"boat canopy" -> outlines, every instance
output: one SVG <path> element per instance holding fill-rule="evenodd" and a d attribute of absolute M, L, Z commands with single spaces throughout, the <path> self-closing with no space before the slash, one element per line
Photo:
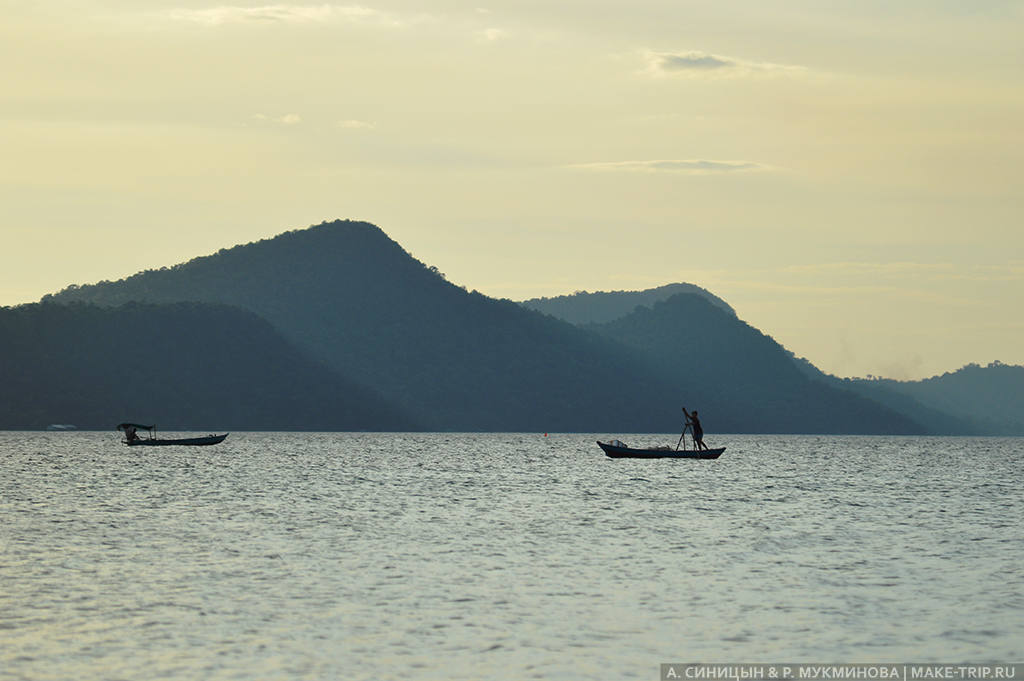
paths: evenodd
<path fill-rule="evenodd" d="M 128 428 L 143 429 L 148 431 L 152 431 L 157 426 L 153 425 L 146 425 L 131 423 L 120 423 L 116 428 L 116 430 L 120 430 L 127 431 Z"/>

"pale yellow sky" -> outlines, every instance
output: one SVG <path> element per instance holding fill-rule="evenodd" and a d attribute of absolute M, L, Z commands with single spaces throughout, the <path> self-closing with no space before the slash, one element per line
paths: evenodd
<path fill-rule="evenodd" d="M 917 378 L 992 360 L 1024 364 L 1024 186 L 1024 3 L 993 0 L 820 1 L 600 0 L 495 2 L 233 3 L 84 0 L 30 3 L 0 0 L 0 59 L 5 66 L 0 94 L 0 306 L 30 302 L 70 284 L 114 279 L 333 218 L 365 219 L 379 225 L 416 257 L 443 270 L 451 281 L 493 296 L 516 299 L 586 290 L 638 289 L 684 280 L 705 287 L 732 303 L 741 317 L 830 373 Z"/>

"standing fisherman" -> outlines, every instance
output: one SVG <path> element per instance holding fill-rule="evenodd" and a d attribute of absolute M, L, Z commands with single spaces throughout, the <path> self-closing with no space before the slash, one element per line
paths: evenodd
<path fill-rule="evenodd" d="M 688 425 L 692 426 L 692 433 L 695 445 L 698 449 L 706 450 L 708 449 L 707 445 L 703 442 L 703 432 L 702 427 L 698 418 L 698 413 L 696 409 L 690 414 L 683 406 L 682 410 L 686 418 L 686 421 Z"/>

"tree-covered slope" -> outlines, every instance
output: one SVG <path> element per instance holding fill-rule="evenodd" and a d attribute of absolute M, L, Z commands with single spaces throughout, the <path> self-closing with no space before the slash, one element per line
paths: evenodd
<path fill-rule="evenodd" d="M 924 429 L 920 425 L 877 403 L 854 394 L 810 379 L 797 369 L 787 351 L 770 338 L 699 295 L 679 294 L 649 307 L 639 307 L 632 314 L 612 322 L 588 327 L 607 337 L 637 350 L 677 384 L 686 407 L 700 410 L 707 430 L 734 432 L 858 433 L 921 433 Z"/>
<path fill-rule="evenodd" d="M 638 306 L 649 306 L 681 293 L 688 293 L 700 295 L 722 309 L 735 316 L 734 310 L 725 301 L 699 286 L 686 283 L 674 283 L 650 289 L 634 291 L 589 292 L 583 291 L 572 294 L 547 298 L 535 298 L 521 302 L 524 307 L 545 313 L 574 324 L 606 323 L 627 316 Z"/>
<path fill-rule="evenodd" d="M 903 381 L 881 378 L 841 378 L 826 374 L 803 358 L 794 360 L 797 367 L 809 377 L 858 394 L 905 415 L 924 426 L 930 433 L 948 435 L 1024 435 L 1024 367 L 994 362 L 985 367 L 972 364 L 953 372 L 921 380 Z"/>
<path fill-rule="evenodd" d="M 227 250 L 168 269 L 141 273 L 122 281 L 70 288 L 51 297 L 54 302 L 86 301 L 109 306 L 135 300 L 160 302 L 192 300 L 240 305 L 264 317 L 294 343 L 348 377 L 375 388 L 395 400 L 429 428 L 445 430 L 655 430 L 675 427 L 674 415 L 664 416 L 667 386 L 623 348 L 597 336 L 508 301 L 498 301 L 453 285 L 435 270 L 414 259 L 374 225 L 340 220 Z"/>
<path fill-rule="evenodd" d="M 208 430 L 413 430 L 418 424 L 380 396 L 300 354 L 267 323 L 250 312 L 236 308 L 193 303 L 153 305 L 131 303 L 114 309 L 87 305 L 35 304 L 0 310 L 0 429 L 39 428 L 51 423 L 70 423 L 84 429 L 107 429 L 122 421 L 155 422 L 163 429 Z"/>
<path fill-rule="evenodd" d="M 681 404 L 715 413 L 708 430 L 742 432 L 920 432 L 916 424 L 868 400 L 805 378 L 780 346 L 736 318 L 730 307 L 709 301 L 705 294 L 677 296 L 602 325 L 579 327 L 508 301 L 492 299 L 449 283 L 435 270 L 414 259 L 377 227 L 363 222 L 335 221 L 226 250 L 170 268 L 140 273 L 123 281 L 69 288 L 49 298 L 56 302 L 85 301 L 111 306 L 131 301 L 164 302 L 190 300 L 241 306 L 269 321 L 286 339 L 342 375 L 380 391 L 429 429 L 631 432 L 672 430 L 677 424 Z"/>
<path fill-rule="evenodd" d="M 933 421 L 932 429 L 941 433 L 996 435 L 1024 435 L 1024 367 L 995 362 L 987 366 L 969 365 L 956 371 L 918 381 L 897 381 L 886 379 L 855 379 L 844 381 L 860 393 L 895 406 L 903 402 L 912 403 L 917 409 L 931 414 Z"/>

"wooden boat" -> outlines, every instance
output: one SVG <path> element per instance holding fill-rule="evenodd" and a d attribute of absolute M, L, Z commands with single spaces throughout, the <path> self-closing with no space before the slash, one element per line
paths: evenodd
<path fill-rule="evenodd" d="M 123 441 L 129 446 L 156 446 L 179 445 L 205 446 L 217 444 L 221 442 L 227 437 L 228 433 L 223 434 L 191 438 L 171 439 L 145 438 L 139 438 L 132 441 Z"/>
<path fill-rule="evenodd" d="M 607 443 L 599 441 L 597 443 L 609 458 L 641 458 L 645 459 L 668 458 L 716 459 L 725 451 L 725 447 L 717 448 L 711 448 L 706 450 L 684 449 L 676 450 L 669 447 L 659 448 L 631 448 L 617 440 Z"/>
<path fill-rule="evenodd" d="M 125 438 L 121 443 L 131 446 L 168 446 L 172 445 L 205 446 L 214 445 L 221 442 L 227 437 L 228 433 L 189 438 L 165 439 L 155 437 L 156 426 L 130 423 L 118 424 L 117 429 L 125 432 Z M 135 434 L 138 429 L 148 430 L 149 436 L 144 439 Z"/>

